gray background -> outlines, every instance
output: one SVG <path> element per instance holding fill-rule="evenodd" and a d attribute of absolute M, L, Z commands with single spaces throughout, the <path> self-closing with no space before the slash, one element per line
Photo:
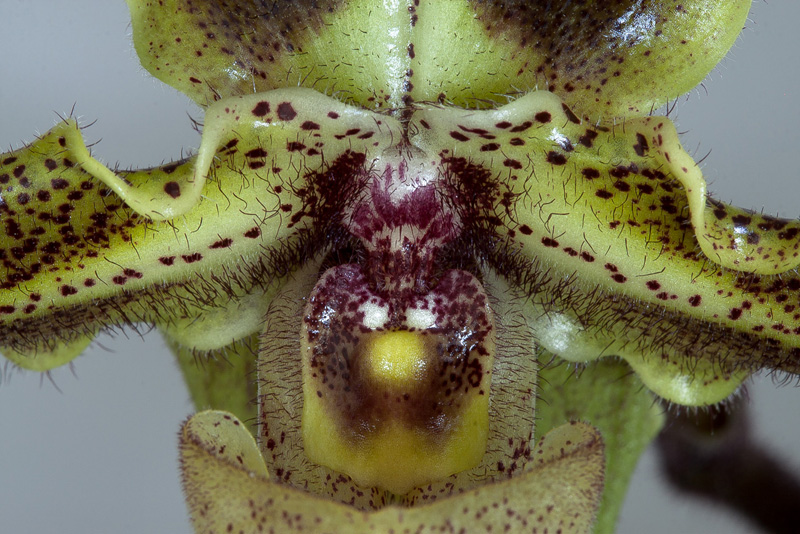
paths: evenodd
<path fill-rule="evenodd" d="M 0 531 L 12 533 L 180 533 L 190 531 L 178 482 L 176 439 L 180 423 L 193 410 L 175 364 L 157 335 L 130 335 L 101 338 L 70 367 L 56 370 L 47 377 L 0 367 Z M 85 124 L 98 119 L 85 133 L 88 141 L 104 140 L 93 152 L 107 163 L 128 166 L 151 166 L 180 156 L 182 148 L 196 148 L 199 138 L 191 128 L 187 113 L 199 119 L 203 115 L 184 96 L 152 79 L 141 69 L 131 46 L 127 9 L 123 1 L 84 0 L 48 1 L 0 0 L 0 146 L 5 150 L 46 131 L 75 105 L 75 113 Z M 746 29 L 731 53 L 701 87 L 679 101 L 675 115 L 686 149 L 698 158 L 711 151 L 703 166 L 715 196 L 743 206 L 798 217 L 798 120 L 800 116 L 800 88 L 796 24 L 800 17 L 800 1 L 756 1 Z M 619 533 L 757 532 L 754 528 L 720 511 L 671 493 L 662 486 L 650 451 L 639 465 L 619 527 Z M 775 388 L 768 377 L 756 379 L 751 392 L 756 430 L 796 470 L 800 469 L 799 432 L 800 394 L 791 386 Z"/>

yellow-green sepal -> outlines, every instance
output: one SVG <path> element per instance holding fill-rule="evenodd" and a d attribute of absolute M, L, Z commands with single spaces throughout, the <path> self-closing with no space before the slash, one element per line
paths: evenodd
<path fill-rule="evenodd" d="M 398 109 L 413 101 L 448 101 L 471 109 L 505 101 L 506 97 L 538 89 L 553 91 L 593 123 L 644 114 L 697 85 L 725 55 L 744 25 L 751 0 L 691 0 L 642 3 L 631 0 L 610 2 L 543 4 L 520 2 L 488 3 L 453 0 L 431 0 L 377 3 L 373 0 L 306 3 L 286 2 L 273 5 L 268 13 L 250 1 L 227 2 L 224 8 L 212 2 L 164 1 L 128 0 L 132 18 L 134 44 L 143 65 L 151 74 L 183 92 L 203 107 L 221 98 L 299 85 L 336 95 L 369 109 Z"/>

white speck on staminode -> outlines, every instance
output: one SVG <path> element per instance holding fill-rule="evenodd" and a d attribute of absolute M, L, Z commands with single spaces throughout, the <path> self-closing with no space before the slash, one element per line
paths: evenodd
<path fill-rule="evenodd" d="M 429 329 L 435 326 L 435 315 L 430 310 L 415 308 L 407 309 L 406 316 L 406 323 L 409 328 L 415 328 L 421 330 Z"/>
<path fill-rule="evenodd" d="M 383 327 L 388 321 L 388 308 L 386 305 L 382 305 L 372 302 L 367 302 L 361 305 L 360 309 L 364 314 L 364 325 L 368 328 L 374 329 Z"/>

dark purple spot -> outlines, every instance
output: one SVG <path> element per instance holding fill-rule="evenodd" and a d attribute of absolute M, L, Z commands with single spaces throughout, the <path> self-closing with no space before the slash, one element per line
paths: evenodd
<path fill-rule="evenodd" d="M 287 121 L 293 120 L 297 115 L 296 111 L 293 109 L 292 105 L 288 102 L 283 102 L 278 105 L 277 115 L 279 119 Z"/>
<path fill-rule="evenodd" d="M 518 229 L 522 234 L 527 235 L 531 235 L 534 231 L 527 225 L 521 225 Z"/>
<path fill-rule="evenodd" d="M 548 163 L 555 165 L 563 165 L 567 163 L 567 159 L 564 155 L 554 151 L 550 151 L 547 155 L 547 159 Z"/>
<path fill-rule="evenodd" d="M 261 235 L 261 231 L 258 227 L 254 227 L 244 233 L 244 236 L 252 239 L 257 238 Z"/>
<path fill-rule="evenodd" d="M 592 130 L 587 130 L 585 134 L 580 137 L 579 138 L 578 142 L 585 147 L 590 148 L 593 146 L 593 141 L 600 135 L 596 131 Z"/>
<path fill-rule="evenodd" d="M 268 102 L 264 101 L 260 101 L 252 110 L 252 114 L 259 117 L 263 117 L 270 112 L 270 106 Z"/>
<path fill-rule="evenodd" d="M 327 116 L 332 119 L 337 119 L 339 118 L 339 114 L 335 112 L 331 111 L 329 112 L 328 112 Z"/>
<path fill-rule="evenodd" d="M 618 166 L 609 171 L 610 175 L 616 178 L 623 178 L 627 177 L 630 173 L 627 167 L 623 166 Z"/>
<path fill-rule="evenodd" d="M 170 266 L 174 264 L 175 258 L 175 256 L 164 256 L 166 257 L 161 257 L 159 258 L 159 262 L 166 266 Z"/>
<path fill-rule="evenodd" d="M 489 143 L 482 146 L 481 145 L 480 151 L 486 152 L 487 151 L 496 151 L 500 149 L 500 145 L 497 143 Z"/>
<path fill-rule="evenodd" d="M 525 131 L 531 127 L 533 123 L 530 121 L 526 121 L 521 124 L 510 129 L 509 131 L 514 133 L 519 132 Z"/>
<path fill-rule="evenodd" d="M 660 283 L 654 280 L 653 280 L 646 282 L 646 285 L 649 289 L 654 291 L 659 290 L 661 286 Z"/>
<path fill-rule="evenodd" d="M 267 156 L 268 154 L 264 149 L 260 148 L 255 148 L 245 153 L 245 156 L 249 158 L 263 158 Z"/>
<path fill-rule="evenodd" d="M 75 287 L 68 285 L 62 285 L 60 289 L 62 296 L 68 296 L 76 294 L 78 291 Z"/>
<path fill-rule="evenodd" d="M 580 257 L 585 261 L 590 263 L 595 261 L 595 260 L 594 256 L 593 256 L 587 252 L 581 252 Z"/>
<path fill-rule="evenodd" d="M 450 131 L 450 136 L 455 139 L 455 140 L 464 142 L 469 140 L 469 138 L 463 134 L 459 132 L 455 131 Z"/>
<path fill-rule="evenodd" d="M 188 264 L 189 264 L 202 260 L 203 256 L 199 253 L 196 252 L 189 255 L 182 255 L 181 257 L 184 262 Z"/>
<path fill-rule="evenodd" d="M 623 283 L 626 282 L 627 278 L 621 274 L 615 274 L 611 277 L 615 282 L 619 283 Z"/>
<path fill-rule="evenodd" d="M 231 238 L 225 238 L 215 242 L 209 246 L 210 249 L 214 249 L 225 248 L 230 247 L 233 241 Z"/>
<path fill-rule="evenodd" d="M 167 195 L 174 199 L 180 197 L 181 193 L 181 189 L 179 184 L 174 181 L 169 181 L 164 186 L 164 190 Z"/>
<path fill-rule="evenodd" d="M 613 193 L 610 192 L 604 189 L 601 189 L 595 192 L 596 196 L 605 200 L 609 199 L 613 197 Z"/>
<path fill-rule="evenodd" d="M 621 180 L 617 180 L 613 185 L 614 187 L 620 191 L 624 192 L 628 192 L 630 189 L 630 185 L 626 182 Z"/>
<path fill-rule="evenodd" d="M 582 169 L 581 174 L 587 179 L 591 180 L 600 177 L 600 172 L 596 169 L 589 167 Z"/>
<path fill-rule="evenodd" d="M 641 157 L 645 155 L 649 151 L 649 146 L 645 137 L 642 134 L 638 133 L 636 135 L 637 143 L 633 147 L 637 155 Z"/>
<path fill-rule="evenodd" d="M 542 240 L 542 244 L 547 247 L 556 248 L 559 246 L 559 242 L 554 239 L 548 237 L 544 237 Z"/>
<path fill-rule="evenodd" d="M 128 277 L 133 278 L 141 279 L 143 276 L 143 274 L 133 269 L 128 268 L 123 270 L 123 274 Z"/>
<path fill-rule="evenodd" d="M 551 120 L 551 115 L 550 113 L 546 111 L 541 111 L 543 112 L 538 112 L 535 116 L 535 120 L 541 123 L 549 123 Z"/>
<path fill-rule="evenodd" d="M 61 190 L 67 188 L 69 184 L 65 179 L 60 178 L 56 178 L 51 180 L 51 187 L 55 190 Z"/>
<path fill-rule="evenodd" d="M 312 121 L 306 121 L 301 124 L 301 129 L 309 131 L 312 130 L 319 130 L 320 128 L 319 124 L 316 123 Z"/>

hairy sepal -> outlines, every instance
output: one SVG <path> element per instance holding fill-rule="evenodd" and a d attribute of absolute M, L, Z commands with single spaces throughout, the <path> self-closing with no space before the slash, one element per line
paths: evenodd
<path fill-rule="evenodd" d="M 6 184 L 1 209 L 5 232 L 0 241 L 4 271 L 0 273 L 0 312 L 2 345 L 21 354 L 51 351 L 57 343 L 91 335 L 103 326 L 140 321 L 154 322 L 172 331 L 217 307 L 254 307 L 227 302 L 267 291 L 268 286 L 304 260 L 304 248 L 333 216 L 317 203 L 307 178 L 341 153 L 357 153 L 365 158 L 399 138 L 397 123 L 304 89 L 288 89 L 221 102 L 208 109 L 201 146 L 197 156 L 153 169 L 113 172 L 90 155 L 73 120 L 64 121 L 28 147 L 0 156 L 0 178 Z M 197 347 L 206 350 L 231 343 L 231 332 L 222 330 L 214 340 L 211 332 L 205 332 Z"/>
<path fill-rule="evenodd" d="M 504 101 L 507 96 L 544 88 L 557 94 L 581 115 L 594 121 L 642 115 L 697 85 L 727 52 L 743 27 L 751 2 L 747 0 L 676 0 L 653 2 L 622 0 L 589 3 L 509 2 L 465 2 L 461 0 L 429 0 L 388 3 L 369 0 L 276 3 L 266 9 L 249 1 L 210 2 L 129 0 L 135 46 L 144 67 L 155 76 L 186 94 L 203 107 L 221 98 L 299 85 L 335 95 L 370 109 L 398 109 L 412 102 L 448 101 L 470 109 Z"/>

